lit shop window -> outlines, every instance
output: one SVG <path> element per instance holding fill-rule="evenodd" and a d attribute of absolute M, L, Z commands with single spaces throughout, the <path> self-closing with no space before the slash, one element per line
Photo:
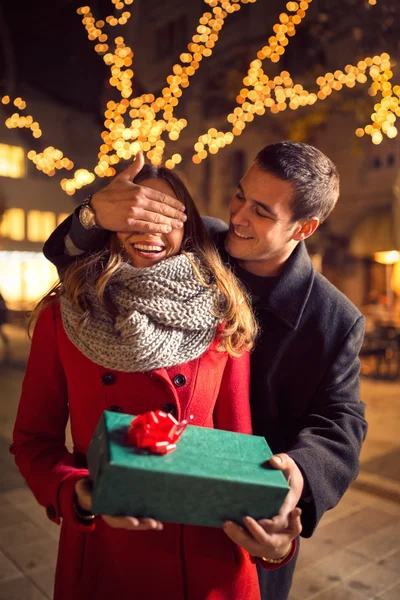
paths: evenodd
<path fill-rule="evenodd" d="M 13 240 L 20 241 L 24 240 L 25 236 L 25 217 L 23 209 L 15 208 L 10 209 L 6 209 L 1 219 L 0 216 L 0 237 L 7 238 Z"/>
<path fill-rule="evenodd" d="M 25 156 L 24 149 L 21 147 L 4 144 L 0 144 L 0 176 L 14 178 L 23 178 L 25 175 Z"/>
<path fill-rule="evenodd" d="M 30 310 L 34 305 L 53 285 L 57 279 L 57 272 L 55 267 L 50 262 L 46 260 L 42 253 L 37 252 L 5 251 L 0 251 L 0 290 L 6 301 L 8 307 L 12 310 Z"/>
<path fill-rule="evenodd" d="M 28 212 L 27 219 L 27 240 L 34 242 L 45 242 L 54 230 L 56 226 L 56 214 L 50 211 L 41 211 L 33 210 Z"/>

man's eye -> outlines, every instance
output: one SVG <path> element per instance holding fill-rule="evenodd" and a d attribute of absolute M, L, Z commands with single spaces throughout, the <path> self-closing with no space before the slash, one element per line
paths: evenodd
<path fill-rule="evenodd" d="M 236 196 L 239 200 L 243 201 L 241 200 L 244 200 L 243 196 L 238 192 L 236 192 Z"/>
<path fill-rule="evenodd" d="M 263 210 L 257 207 L 256 210 L 256 214 L 262 218 L 271 218 L 269 214 L 264 212 Z"/>

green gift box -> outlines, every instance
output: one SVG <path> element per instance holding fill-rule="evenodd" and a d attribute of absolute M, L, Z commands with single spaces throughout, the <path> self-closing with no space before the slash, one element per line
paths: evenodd
<path fill-rule="evenodd" d="M 278 513 L 288 492 L 289 487 L 282 473 L 271 468 L 268 463 L 272 453 L 264 438 L 256 436 L 189 425 L 178 442 L 176 450 L 167 455 L 155 455 L 126 443 L 126 436 L 131 422 L 134 416 L 105 411 L 98 424 L 87 452 L 88 467 L 93 484 L 93 510 L 94 514 L 125 515 L 140 517 L 151 517 L 163 522 L 218 527 L 227 519 L 240 523 L 243 516 L 249 515 L 256 519 L 269 518 Z"/>

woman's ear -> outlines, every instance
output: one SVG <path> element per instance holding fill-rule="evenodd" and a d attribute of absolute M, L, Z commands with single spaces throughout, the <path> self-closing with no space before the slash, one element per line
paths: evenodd
<path fill-rule="evenodd" d="M 297 230 L 292 239 L 296 241 L 300 241 L 308 238 L 315 232 L 319 225 L 320 221 L 318 217 L 312 217 L 302 222 L 299 222 L 299 226 Z"/>

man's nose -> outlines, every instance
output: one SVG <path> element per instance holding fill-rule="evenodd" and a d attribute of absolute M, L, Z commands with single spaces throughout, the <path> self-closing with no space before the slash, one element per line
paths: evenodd
<path fill-rule="evenodd" d="M 248 214 L 247 208 L 245 204 L 235 205 L 237 206 L 231 205 L 231 223 L 235 225 L 246 225 L 249 223 Z"/>

